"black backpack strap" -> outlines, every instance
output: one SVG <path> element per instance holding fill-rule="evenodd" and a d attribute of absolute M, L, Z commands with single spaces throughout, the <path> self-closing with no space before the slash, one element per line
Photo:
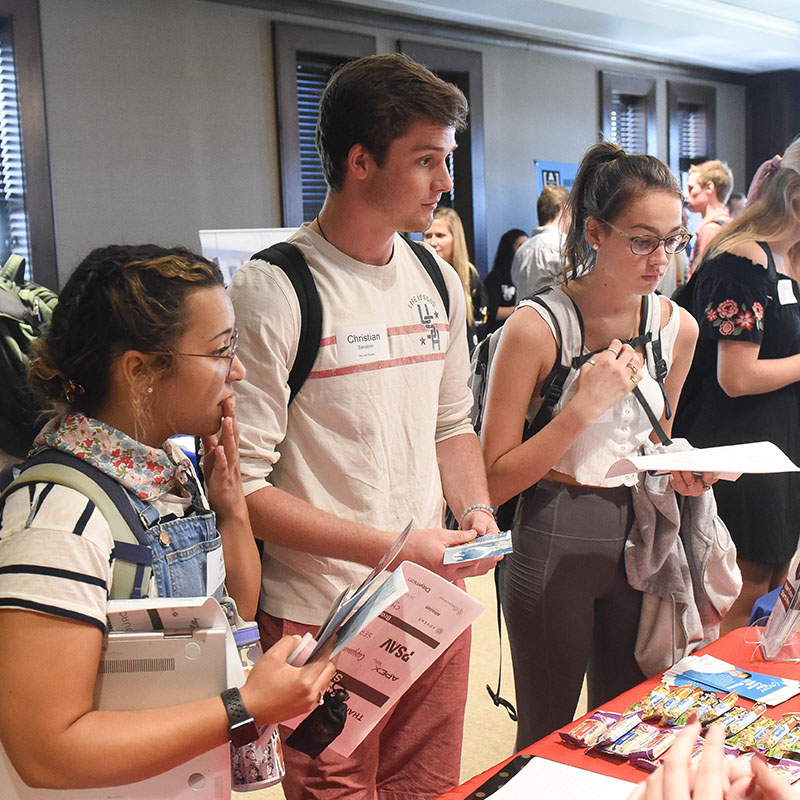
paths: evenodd
<path fill-rule="evenodd" d="M 423 245 L 413 240 L 406 238 L 407 242 L 418 259 L 422 264 L 435 286 L 442 300 L 446 314 L 449 318 L 450 305 L 449 300 L 449 293 L 440 267 L 431 251 Z"/>
<path fill-rule="evenodd" d="M 514 723 L 518 720 L 517 712 L 515 706 L 509 701 L 502 697 L 501 693 L 502 667 L 503 656 L 502 637 L 502 615 L 501 598 L 502 562 L 497 564 L 494 570 L 494 576 L 497 612 L 497 623 L 499 643 L 499 660 L 497 686 L 496 691 L 492 689 L 491 684 L 486 684 L 486 689 L 495 706 L 503 706 Z"/>
<path fill-rule="evenodd" d="M 661 390 L 665 404 L 665 415 L 666 419 L 670 419 L 673 413 L 665 385 L 665 380 L 668 373 L 668 367 L 663 355 L 661 342 L 660 327 L 651 337 L 650 344 L 652 352 L 656 374 L 655 376 Z M 660 298 L 656 296 L 654 302 L 660 302 Z M 649 300 L 649 295 L 642 299 Z"/>
<path fill-rule="evenodd" d="M 556 317 L 552 310 L 540 295 L 536 294 L 527 299 L 544 308 L 548 313 L 555 329 L 557 348 L 557 355 L 552 369 L 544 383 L 540 394 L 545 399 L 531 423 L 527 425 L 523 437 L 523 442 L 543 428 L 552 418 L 552 412 L 561 396 L 566 379 L 574 365 L 562 363 L 562 344 L 563 338 L 560 326 Z M 585 336 L 582 317 L 576 306 L 574 310 L 578 311 L 578 319 L 581 335 L 581 345 L 585 340 Z"/>
<path fill-rule="evenodd" d="M 296 356 L 289 375 L 288 382 L 290 392 L 289 403 L 291 403 L 310 373 L 318 352 L 322 334 L 322 304 L 313 277 L 306 261 L 298 248 L 287 242 L 280 242 L 253 255 L 252 260 L 263 260 L 280 268 L 288 277 L 295 291 L 300 309 L 301 324 Z"/>

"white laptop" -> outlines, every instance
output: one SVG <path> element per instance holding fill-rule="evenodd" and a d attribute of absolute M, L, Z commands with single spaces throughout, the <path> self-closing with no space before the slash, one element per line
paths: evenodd
<path fill-rule="evenodd" d="M 226 628 L 210 627 L 184 633 L 146 632 L 110 633 L 105 642 L 95 692 L 95 707 L 102 710 L 118 711 L 154 708 L 216 696 L 226 688 L 225 647 Z M 23 783 L 0 749 L 0 761 L 6 760 L 6 771 L 0 763 L 0 797 L 4 800 L 230 800 L 230 748 L 226 743 L 160 775 L 132 784 L 97 789 L 59 790 L 31 789 Z M 4 778 L 10 778 L 11 786 L 3 786 Z"/>

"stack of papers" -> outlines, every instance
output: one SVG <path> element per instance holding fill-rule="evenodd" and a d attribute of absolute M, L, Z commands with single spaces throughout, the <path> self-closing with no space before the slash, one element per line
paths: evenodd
<path fill-rule="evenodd" d="M 709 655 L 687 656 L 665 672 L 663 681 L 670 685 L 683 685 L 690 684 L 726 694 L 735 691 L 742 697 L 772 706 L 782 703 L 800 693 L 800 681 L 767 675 L 733 665 Z"/>

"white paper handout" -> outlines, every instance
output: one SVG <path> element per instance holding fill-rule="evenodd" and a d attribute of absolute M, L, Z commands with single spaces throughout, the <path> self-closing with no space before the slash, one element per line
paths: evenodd
<path fill-rule="evenodd" d="M 563 798 L 590 798 L 594 800 L 626 800 L 637 784 L 538 757 L 533 759 L 508 782 L 491 795 L 494 800 L 563 800 Z"/>
<path fill-rule="evenodd" d="M 348 757 L 378 722 L 412 684 L 483 611 L 483 604 L 444 578 L 412 562 L 403 562 L 336 632 L 336 649 L 339 653 L 334 683 L 340 684 L 349 692 L 347 720 L 343 731 L 328 747 L 341 755 Z M 306 714 L 284 723 L 295 728 Z"/>
<path fill-rule="evenodd" d="M 767 441 L 743 444 L 694 449 L 640 456 L 633 456 L 614 462 L 606 474 L 607 479 L 645 470 L 663 473 L 674 471 L 712 472 L 722 479 L 734 481 L 744 473 L 767 473 L 800 471 L 800 467 L 794 464 L 776 445 Z"/>

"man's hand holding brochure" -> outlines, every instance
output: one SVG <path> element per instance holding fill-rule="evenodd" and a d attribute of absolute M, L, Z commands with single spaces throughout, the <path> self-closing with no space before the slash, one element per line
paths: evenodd
<path fill-rule="evenodd" d="M 412 562 L 404 561 L 388 572 L 401 550 L 412 527 L 411 522 L 360 586 L 346 590 L 333 604 L 326 620 L 315 637 L 307 634 L 288 661 L 297 666 L 313 658 L 326 657 L 337 658 L 337 670 L 333 683 L 343 686 L 349 694 L 347 724 L 329 748 L 348 757 L 369 732 L 410 686 L 482 612 L 483 605 L 446 579 Z M 285 722 L 290 727 L 297 727 L 303 716 Z"/>

